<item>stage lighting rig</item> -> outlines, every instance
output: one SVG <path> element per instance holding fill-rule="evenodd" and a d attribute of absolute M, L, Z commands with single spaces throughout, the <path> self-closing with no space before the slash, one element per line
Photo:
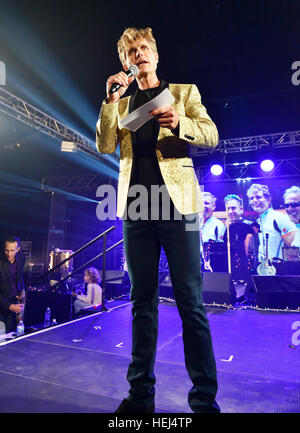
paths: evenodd
<path fill-rule="evenodd" d="M 61 151 L 64 152 L 77 152 L 78 148 L 77 148 L 75 143 L 70 141 L 62 141 L 61 144 Z"/>
<path fill-rule="evenodd" d="M 213 174 L 215 176 L 219 176 L 223 173 L 223 169 L 222 165 L 218 164 L 213 164 L 210 169 L 212 175 Z"/>
<path fill-rule="evenodd" d="M 271 172 L 274 168 L 275 167 L 274 162 L 270 159 L 264 159 L 260 164 L 260 168 L 265 172 Z"/>

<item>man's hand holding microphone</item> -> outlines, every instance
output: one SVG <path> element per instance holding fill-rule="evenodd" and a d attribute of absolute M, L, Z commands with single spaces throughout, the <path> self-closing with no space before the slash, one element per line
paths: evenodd
<path fill-rule="evenodd" d="M 129 86 L 134 80 L 139 71 L 137 66 L 131 65 L 127 71 L 122 71 L 115 75 L 109 77 L 106 83 L 106 90 L 107 94 L 106 103 L 114 103 L 118 101 L 124 94 L 127 90 Z"/>
<path fill-rule="evenodd" d="M 127 71 L 122 71 L 115 75 L 109 77 L 106 83 L 106 92 L 107 94 L 106 103 L 117 103 L 127 90 L 129 86 L 134 80 L 139 71 L 138 67 L 135 65 L 131 65 Z M 157 120 L 160 125 L 160 127 L 167 128 L 173 131 L 177 134 L 176 128 L 178 128 L 179 122 L 179 117 L 173 106 L 165 106 L 158 109 L 154 110 L 150 113 Z"/>

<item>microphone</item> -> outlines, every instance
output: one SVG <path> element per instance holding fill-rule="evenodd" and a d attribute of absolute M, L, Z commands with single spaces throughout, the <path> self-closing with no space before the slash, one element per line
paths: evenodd
<path fill-rule="evenodd" d="M 138 74 L 139 70 L 137 66 L 135 65 L 131 65 L 127 71 L 124 71 L 128 77 L 135 76 Z M 122 86 L 118 83 L 114 83 L 111 87 L 109 92 L 112 94 L 119 90 Z"/>

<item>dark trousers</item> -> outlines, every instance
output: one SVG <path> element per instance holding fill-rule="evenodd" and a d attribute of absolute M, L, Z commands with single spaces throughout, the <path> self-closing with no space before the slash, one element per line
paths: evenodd
<path fill-rule="evenodd" d="M 16 329 L 17 322 L 15 313 L 11 311 L 8 311 L 0 310 L 0 321 L 4 322 L 5 326 L 5 333 L 9 333 L 15 331 Z"/>
<path fill-rule="evenodd" d="M 185 360 L 187 370 L 193 384 L 188 396 L 189 404 L 193 412 L 219 412 L 219 408 L 215 400 L 217 389 L 216 369 L 209 325 L 203 304 L 202 293 L 202 282 L 200 264 L 199 231 L 195 226 L 196 216 L 190 224 L 190 216 L 184 218 L 180 221 L 173 220 L 169 221 L 136 221 L 124 220 L 123 227 L 125 253 L 131 285 L 132 317 L 132 360 L 129 366 L 127 376 L 130 386 L 128 399 L 139 406 L 145 407 L 154 404 L 155 388 L 154 362 L 155 363 L 158 326 L 158 269 L 161 247 L 165 248 L 175 299 L 182 322 Z M 190 231 L 186 228 L 193 225 L 194 230 Z"/>

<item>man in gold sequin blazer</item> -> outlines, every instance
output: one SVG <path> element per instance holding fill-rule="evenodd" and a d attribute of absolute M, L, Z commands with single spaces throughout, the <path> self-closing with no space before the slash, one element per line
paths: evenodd
<path fill-rule="evenodd" d="M 176 127 L 160 127 L 159 129 L 155 151 L 158 163 L 164 182 L 172 200 L 178 211 L 183 214 L 189 214 L 202 212 L 203 208 L 199 184 L 194 171 L 193 162 L 189 154 L 190 143 L 195 146 L 208 147 L 215 147 L 218 143 L 218 133 L 215 125 L 210 118 L 201 102 L 201 97 L 196 85 L 178 84 L 169 84 L 168 88 L 175 99 L 171 113 L 178 121 Z M 114 153 L 119 143 L 120 147 L 120 161 L 118 194 L 117 217 L 123 217 L 129 188 L 133 161 L 133 142 L 136 136 L 125 128 L 119 128 L 120 121 L 132 111 L 136 95 L 118 100 L 118 103 L 109 103 L 105 101 L 102 105 L 96 131 L 96 142 L 99 151 L 103 153 Z M 188 198 L 184 193 L 187 189 L 191 192 Z M 160 109 L 152 114 L 159 116 Z M 167 83 L 162 82 L 162 87 L 166 87 Z M 112 78 L 107 85 L 112 86 Z M 162 117 L 159 122 L 166 119 Z M 133 81 L 130 77 L 128 81 Z"/>
<path fill-rule="evenodd" d="M 189 152 L 190 143 L 197 146 L 214 147 L 218 144 L 218 132 L 201 101 L 196 85 L 170 84 L 157 78 L 158 53 L 155 40 L 150 28 L 143 29 L 127 28 L 118 42 L 119 57 L 125 71 L 133 64 L 139 69 L 136 77 L 130 77 L 123 71 L 107 79 L 107 97 L 102 106 L 96 128 L 96 142 L 99 152 L 112 154 L 120 144 L 120 164 L 117 215 L 123 218 L 124 250 L 131 284 L 131 295 L 133 320 L 132 325 L 132 359 L 129 366 L 127 377 L 130 387 L 128 396 L 121 403 L 116 412 L 121 413 L 150 413 L 155 411 L 155 381 L 154 368 L 158 329 L 158 269 L 161 247 L 165 249 L 175 298 L 182 322 L 186 367 L 193 385 L 188 395 L 188 401 L 193 412 L 203 413 L 221 411 L 215 400 L 217 389 L 216 367 L 209 326 L 202 300 L 202 282 L 200 268 L 200 246 L 197 216 L 202 210 L 201 193 Z M 160 94 L 167 86 L 176 101 L 172 105 L 161 107 L 151 112 L 152 118 L 134 133 L 120 126 L 121 120 L 134 110 Z M 149 193 L 145 201 L 139 204 L 147 208 L 146 217 L 137 218 L 129 211 L 134 204 L 132 191 L 141 186 Z M 151 194 L 153 186 L 165 187 L 171 204 L 170 212 L 166 218 L 163 210 L 165 197 L 156 201 Z M 121 98 L 135 78 L 139 88 L 133 96 Z M 115 93 L 111 93 L 111 86 L 116 83 L 122 86 Z M 158 211 L 154 219 L 152 211 L 155 207 Z"/>

